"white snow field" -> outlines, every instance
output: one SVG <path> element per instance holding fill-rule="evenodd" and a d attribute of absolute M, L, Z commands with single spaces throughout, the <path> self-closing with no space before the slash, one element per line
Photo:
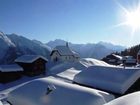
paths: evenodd
<path fill-rule="evenodd" d="M 113 65 L 111 65 L 101 60 L 96 59 L 92 58 L 83 58 L 83 60 L 82 58 L 80 62 L 84 65 L 88 67 L 91 66 L 95 65 L 98 66 L 108 66 L 106 67 L 110 66 L 108 67 L 113 67 Z"/>
<path fill-rule="evenodd" d="M 107 66 L 111 67 L 113 66 L 106 63 L 103 61 L 91 58 L 84 58 L 82 59 L 81 59 L 77 62 L 66 62 L 59 64 L 55 66 L 50 69 L 51 75 L 55 76 L 56 78 L 56 76 L 62 78 L 66 80 L 73 81 L 75 75 L 86 69 L 91 66 L 97 65 L 102 66 Z"/>
<path fill-rule="evenodd" d="M 3 105 L 1 101 L 0 100 L 0 105 Z"/>
<path fill-rule="evenodd" d="M 132 93 L 121 97 L 113 100 L 109 102 L 106 104 L 104 105 L 140 105 L 140 92 L 134 92 L 136 93 Z"/>
<path fill-rule="evenodd" d="M 98 90 L 80 86 L 79 85 L 67 83 L 63 81 L 57 80 L 56 78 L 52 77 L 48 77 L 46 78 L 45 78 L 34 80 L 20 87 L 9 93 L 7 100 L 14 105 L 102 105 L 114 99 L 114 96 L 108 93 Z M 49 91 L 50 90 L 52 91 Z"/>
<path fill-rule="evenodd" d="M 78 74 L 74 77 L 74 82 L 75 82 L 79 84 L 89 86 L 95 88 L 96 88 L 107 91 L 119 94 L 124 94 L 128 89 L 130 87 L 137 81 L 135 80 L 138 80 L 140 76 L 140 69 L 136 68 L 126 68 L 126 69 L 118 67 L 110 67 L 96 66 L 92 66 L 90 67 L 86 70 L 84 70 Z"/>

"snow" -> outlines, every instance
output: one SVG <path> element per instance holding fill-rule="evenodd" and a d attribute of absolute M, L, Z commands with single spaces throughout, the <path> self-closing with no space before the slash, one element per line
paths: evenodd
<path fill-rule="evenodd" d="M 16 89 L 10 93 L 7 99 L 10 102 L 14 105 L 102 105 L 111 100 L 114 99 L 114 96 L 108 93 L 94 89 L 92 89 L 88 88 L 73 84 L 67 83 L 63 81 L 57 80 L 56 78 L 52 77 L 47 77 L 49 78 L 45 78 L 34 80 Z M 53 91 L 47 95 L 45 94 L 48 93 L 47 88 L 51 89 Z"/>
<path fill-rule="evenodd" d="M 72 68 L 68 69 L 65 71 L 57 74 L 57 76 L 58 76 L 65 79 L 73 81 L 74 78 L 76 74 L 80 73 L 81 71 L 75 69 L 75 68 Z"/>
<path fill-rule="evenodd" d="M 80 71 L 86 68 L 87 67 L 80 62 L 65 62 L 60 64 L 59 64 L 51 68 L 50 71 L 53 73 L 51 74 L 56 74 L 62 72 L 63 72 L 71 68 L 75 68 L 75 69 Z M 88 66 L 88 65 L 87 64 L 87 66 Z"/>
<path fill-rule="evenodd" d="M 7 94 L 12 91 L 16 89 L 18 87 L 22 85 L 23 85 L 23 84 L 35 79 L 45 77 L 41 75 L 33 77 L 31 77 L 23 76 L 22 78 L 15 81 L 10 82 L 5 84 L 0 84 L 0 95 L 2 93 L 3 94 Z"/>
<path fill-rule="evenodd" d="M 90 66 L 96 65 L 101 66 L 111 66 L 112 68 L 113 65 L 108 64 L 103 61 L 92 58 L 83 58 L 83 60 L 82 58 L 80 62 L 85 65 L 87 66 L 88 64 L 88 68 Z"/>
<path fill-rule="evenodd" d="M 4 84 L 0 84 L 0 91 L 4 90 L 5 88 Z"/>
<path fill-rule="evenodd" d="M 3 105 L 1 101 L 0 100 L 0 105 Z"/>
<path fill-rule="evenodd" d="M 55 50 L 59 52 L 61 56 L 62 55 L 72 55 L 77 57 L 78 55 L 79 57 L 78 53 L 77 53 L 73 51 L 67 46 L 56 46 L 53 51 L 55 51 Z"/>
<path fill-rule="evenodd" d="M 120 67 L 110 67 L 96 66 L 92 66 L 90 67 L 86 70 L 84 70 L 78 74 L 74 77 L 74 82 L 84 85 L 100 89 L 119 94 L 124 94 L 128 89 L 130 87 L 137 81 L 135 80 L 138 80 L 140 76 L 140 69 L 136 68 L 128 68 L 124 69 Z"/>
<path fill-rule="evenodd" d="M 15 44 L 11 42 L 11 40 L 2 32 L 0 32 L 0 64 L 3 64 L 11 62 L 11 58 L 12 60 L 15 56 L 15 53 L 14 55 L 15 51 Z"/>
<path fill-rule="evenodd" d="M 4 39 L 2 40 L 6 42 L 4 43 L 6 43 L 10 46 L 13 45 L 11 46 L 15 46 L 7 36 L 2 32 L 0 32 L 0 39 Z"/>
<path fill-rule="evenodd" d="M 16 64 L 11 64 L 9 65 L 0 65 L 0 71 L 3 72 L 8 72 L 19 71 L 23 71 L 23 68 Z"/>
<path fill-rule="evenodd" d="M 41 58 L 46 61 L 48 61 L 46 58 L 40 55 L 23 55 L 19 57 L 14 61 L 17 62 L 22 62 L 27 63 L 31 63 L 40 58 Z"/>
<path fill-rule="evenodd" d="M 113 66 L 106 63 L 103 61 L 91 58 L 83 58 L 76 62 L 65 62 L 57 65 L 53 67 L 49 70 L 51 72 L 51 76 L 52 75 L 56 77 L 62 78 L 69 81 L 73 81 L 73 80 L 75 76 L 76 75 L 82 71 L 86 69 L 91 66 L 97 65 L 104 66 L 110 66 L 108 67 L 112 66 L 111 67 Z"/>
<path fill-rule="evenodd" d="M 80 62 L 65 62 L 60 64 L 59 64 L 53 67 L 49 70 L 50 74 L 56 77 L 61 78 L 66 80 L 71 81 L 73 80 L 74 76 L 83 70 L 87 68 L 87 67 Z"/>
<path fill-rule="evenodd" d="M 123 59 L 123 57 L 115 54 L 112 54 L 112 55 L 121 60 Z"/>
<path fill-rule="evenodd" d="M 47 48 L 47 45 L 46 45 L 42 43 L 42 45 L 40 42 L 40 44 L 33 41 L 25 37 L 15 34 L 8 34 L 7 36 L 12 42 L 13 43 L 16 45 L 16 50 L 17 56 L 26 55 L 24 54 L 35 55 L 41 55 L 48 58 L 50 57 L 50 49 Z"/>
<path fill-rule="evenodd" d="M 117 104 L 108 104 L 112 102 L 113 102 L 114 96 L 108 92 L 111 92 L 120 94 L 124 94 L 131 85 L 138 79 L 140 75 L 140 71 L 139 68 L 126 67 L 126 69 L 119 67 L 110 65 L 100 60 L 89 58 L 84 58 L 82 59 L 81 59 L 77 62 L 66 62 L 58 64 L 54 66 L 49 69 L 49 73 L 50 77 L 42 78 L 34 80 L 30 78 L 24 77 L 20 80 L 0 86 L 6 88 L 11 87 L 13 87 L 8 89 L 1 92 L 0 91 L 0 95 L 4 94 L 8 94 L 8 95 L 7 99 L 14 105 L 67 105 L 119 105 Z M 83 85 L 89 86 L 94 88 L 89 88 L 84 86 L 76 85 L 78 84 L 73 84 L 73 81 Z M 50 94 L 47 90 L 47 88 L 49 88 L 53 90 Z M 45 93 L 49 93 L 46 97 Z M 121 105 L 126 105 L 124 104 L 118 104 Z M 105 103 L 110 102 L 107 104 Z M 116 75 L 111 75 L 114 74 Z M 28 81 L 31 80 L 30 82 Z M 19 84 L 22 83 L 24 84 Z M 98 89 L 93 89 L 96 88 Z M 105 91 L 100 91 L 103 90 Z"/>
<path fill-rule="evenodd" d="M 132 93 L 121 97 L 111 101 L 112 102 L 110 102 L 104 105 L 140 105 L 140 99 L 139 101 L 140 97 L 140 92 L 134 92 L 136 93 Z"/>
<path fill-rule="evenodd" d="M 101 59 L 111 53 L 118 51 L 118 52 L 123 51 L 126 47 L 115 45 L 109 43 L 109 44 L 104 42 L 100 43 L 92 43 L 80 44 L 76 44 L 69 42 L 69 44 L 70 48 L 77 52 L 77 54 L 78 52 L 81 58 L 89 57 L 94 58 Z M 60 45 L 65 45 L 66 41 L 60 39 L 56 39 L 56 40 L 48 42 L 47 45 L 51 47 L 52 49 L 57 46 Z"/>

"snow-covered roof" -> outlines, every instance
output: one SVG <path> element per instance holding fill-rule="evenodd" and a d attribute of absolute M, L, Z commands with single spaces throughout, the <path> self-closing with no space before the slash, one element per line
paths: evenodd
<path fill-rule="evenodd" d="M 113 100 L 109 102 L 106 104 L 104 105 L 140 105 L 140 92 L 135 92 L 130 94 L 129 94 L 121 97 Z"/>
<path fill-rule="evenodd" d="M 136 59 L 132 56 L 125 56 L 126 59 Z"/>
<path fill-rule="evenodd" d="M 0 65 L 0 71 L 3 72 L 8 72 L 19 71 L 23 71 L 23 68 L 16 64 L 12 64 L 10 65 Z"/>
<path fill-rule="evenodd" d="M 77 57 L 78 55 L 79 57 L 79 54 L 73 51 L 67 46 L 57 46 L 52 50 L 54 51 L 58 51 L 60 55 L 72 55 Z"/>
<path fill-rule="evenodd" d="M 46 61 L 48 61 L 46 58 L 40 55 L 23 55 L 19 57 L 14 61 L 17 62 L 30 63 L 31 63 L 40 58 L 41 58 Z"/>
<path fill-rule="evenodd" d="M 0 100 L 0 105 L 3 105 L 1 101 Z"/>
<path fill-rule="evenodd" d="M 92 89 L 84 87 L 74 84 L 67 83 L 63 81 L 57 80 L 56 78 L 52 77 L 46 77 L 48 78 L 44 78 L 32 81 L 16 89 L 10 93 L 9 94 L 7 100 L 14 105 L 102 105 L 111 100 L 114 99 L 114 96 L 106 92 L 100 91 L 101 90 Z M 49 94 L 48 89 L 48 88 L 52 90 Z"/>
<path fill-rule="evenodd" d="M 108 66 L 106 67 L 110 66 L 108 67 L 112 66 L 111 67 L 114 65 L 111 65 L 101 60 L 96 59 L 92 58 L 83 58 L 79 61 L 84 65 L 85 65 L 89 67 L 90 66 L 94 66 L 92 65 L 97 66 Z"/>
<path fill-rule="evenodd" d="M 113 54 L 112 53 L 113 56 L 121 60 L 123 59 L 123 57 L 119 55 Z"/>
<path fill-rule="evenodd" d="M 91 58 L 81 58 L 83 59 L 79 59 L 79 61 L 75 62 L 66 62 L 58 64 L 54 66 L 54 65 L 51 67 L 49 71 L 50 71 L 52 75 L 57 75 L 57 77 L 59 76 L 60 78 L 64 78 L 68 80 L 73 81 L 74 76 L 83 70 L 87 69 L 88 67 L 97 65 L 100 66 L 110 66 L 108 67 L 112 66 L 111 67 L 113 66 L 106 63 L 103 61 Z"/>
<path fill-rule="evenodd" d="M 137 81 L 135 80 L 138 80 L 140 76 L 140 69 L 136 68 L 126 68 L 126 69 L 119 67 L 110 67 L 96 66 L 92 66 L 90 67 L 86 70 L 84 70 L 75 76 L 74 81 L 77 83 L 88 86 L 97 88 L 103 90 L 105 90 L 111 92 L 120 94 L 124 94 L 128 89 L 129 88 Z"/>

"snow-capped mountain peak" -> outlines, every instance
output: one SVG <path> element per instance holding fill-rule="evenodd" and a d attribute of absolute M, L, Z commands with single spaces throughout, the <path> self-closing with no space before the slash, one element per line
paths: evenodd
<path fill-rule="evenodd" d="M 124 50 L 125 48 L 125 47 L 117 45 L 111 44 L 112 43 L 103 42 L 95 43 L 79 44 L 74 44 L 69 42 L 69 46 L 75 51 L 79 53 L 81 57 L 85 58 L 86 57 L 90 57 L 94 58 L 101 59 L 107 55 L 113 52 L 120 51 Z M 65 45 L 66 43 L 66 41 L 65 40 L 57 39 L 56 40 L 48 42 L 47 45 L 51 47 L 52 49 L 56 46 L 61 45 Z"/>
<path fill-rule="evenodd" d="M 16 34 L 8 34 L 10 35 L 5 34 L 2 32 L 0 32 L 0 50 L 1 48 L 0 53 L 0 64 L 13 63 L 16 57 L 20 56 L 24 54 L 34 54 L 41 55 L 49 59 L 50 50 L 48 46 L 42 43 L 38 43 L 26 38 L 22 36 L 20 36 Z"/>
<path fill-rule="evenodd" d="M 15 46 L 14 43 L 12 43 L 10 39 L 2 32 L 0 32 L 0 37 L 1 41 L 5 42 L 6 43 L 10 46 Z"/>

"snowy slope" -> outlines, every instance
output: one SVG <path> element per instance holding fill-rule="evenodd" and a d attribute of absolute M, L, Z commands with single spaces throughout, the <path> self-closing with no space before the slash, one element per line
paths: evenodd
<path fill-rule="evenodd" d="M 47 48 L 50 52 L 51 50 L 51 48 L 45 44 L 40 41 L 36 40 L 31 40 L 34 42 L 40 45 L 41 46 Z"/>
<path fill-rule="evenodd" d="M 130 86 L 132 86 L 132 85 L 140 76 L 140 69 L 130 68 L 122 69 L 124 68 L 114 67 L 110 67 L 96 66 L 92 66 L 90 67 L 86 70 L 84 70 L 75 76 L 74 79 L 75 82 L 80 84 L 93 87 L 103 90 L 109 91 L 114 93 L 123 94 L 125 93 Z"/>
<path fill-rule="evenodd" d="M 82 71 L 88 68 L 88 67 L 97 65 L 100 66 L 107 66 L 112 67 L 112 66 L 108 64 L 103 61 L 91 58 L 85 58 L 81 59 L 77 62 L 65 62 L 52 67 L 50 70 L 51 74 L 51 75 L 63 78 L 64 79 L 71 81 L 73 81 L 73 80 L 75 76 L 76 75 Z"/>
<path fill-rule="evenodd" d="M 21 36 L 14 34 L 9 34 L 11 35 L 7 35 L 10 40 L 16 45 L 17 56 L 25 54 L 34 54 L 35 56 L 35 54 L 44 56 L 45 57 L 49 58 L 50 56 L 49 57 L 50 51 L 49 47 L 46 47 L 48 46 L 42 43 L 38 43 L 35 41 L 30 40 L 22 36 Z"/>
<path fill-rule="evenodd" d="M 0 100 L 0 105 L 3 105 L 1 101 Z"/>
<path fill-rule="evenodd" d="M 121 51 L 125 49 L 126 48 L 121 46 L 110 44 L 112 43 L 107 43 L 103 42 L 105 43 L 101 42 L 103 43 L 99 42 L 101 43 L 93 43 L 81 44 L 77 44 L 69 43 L 70 48 L 71 48 L 75 51 L 79 53 L 81 57 L 87 58 L 88 57 L 96 58 L 100 59 L 113 52 L 117 51 Z M 52 49 L 56 46 L 61 45 L 65 45 L 66 43 L 66 41 L 60 39 L 56 39 L 56 40 L 48 42 L 47 45 L 51 47 Z"/>
<path fill-rule="evenodd" d="M 110 66 L 108 67 L 113 67 L 113 65 L 108 64 L 105 62 L 104 61 L 91 58 L 83 58 L 83 60 L 82 58 L 80 62 L 84 65 L 88 67 L 91 66 L 95 65 L 96 66 L 108 66 L 106 67 Z"/>
<path fill-rule="evenodd" d="M 51 77 L 47 77 L 49 78 L 44 78 L 36 80 L 35 80 L 20 87 L 11 92 L 8 97 L 8 101 L 9 101 L 14 105 L 102 105 L 107 102 L 115 98 L 114 97 L 114 96 L 105 92 L 104 92 L 97 90 L 84 87 L 77 85 L 72 84 L 57 80 L 58 79 Z M 48 93 L 47 88 L 52 89 L 52 92 L 47 94 L 46 96 L 47 91 Z"/>
<path fill-rule="evenodd" d="M 140 92 L 136 92 L 134 93 L 133 93 L 123 96 L 112 101 L 106 104 L 103 105 L 140 105 Z"/>
<path fill-rule="evenodd" d="M 100 41 L 99 43 L 98 41 L 98 44 L 103 45 L 107 48 L 118 51 L 123 51 L 121 50 L 127 48 L 125 46 L 117 45 L 107 42 Z"/>
<path fill-rule="evenodd" d="M 15 55 L 16 49 L 15 48 L 15 44 L 11 42 L 11 40 L 2 32 L 0 32 L 0 64 L 3 63 L 3 64 L 12 62 L 14 58 L 15 60 L 16 57 L 16 53 Z"/>
<path fill-rule="evenodd" d="M 30 40 L 24 37 L 16 35 L 17 34 L 12 34 L 8 35 L 3 33 L 4 32 L 0 32 L 0 64 L 2 64 L 13 63 L 16 58 L 21 55 L 26 54 L 32 54 L 32 55 L 34 54 L 41 55 L 49 59 L 50 55 L 50 51 L 51 49 L 46 45 L 38 41 L 32 40 Z"/>

